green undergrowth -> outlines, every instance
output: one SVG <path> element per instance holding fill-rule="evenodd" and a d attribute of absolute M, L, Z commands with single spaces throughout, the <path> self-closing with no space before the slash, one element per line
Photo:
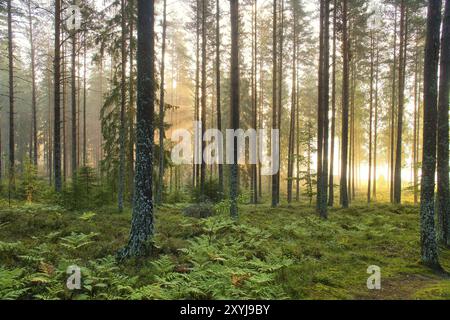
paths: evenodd
<path fill-rule="evenodd" d="M 320 299 L 450 299 L 450 280 L 420 265 L 419 226 L 418 208 L 414 206 L 397 207 L 385 204 L 369 206 L 356 204 L 348 210 L 332 209 L 328 221 L 319 220 L 312 208 L 306 205 L 285 205 L 275 210 L 266 205 L 254 206 L 242 205 L 239 222 L 232 221 L 221 206 L 216 206 L 217 215 L 206 219 L 191 218 L 182 213 L 186 205 L 169 205 L 157 211 L 154 255 L 148 259 L 118 264 L 113 256 L 126 244 L 129 231 L 131 211 L 117 214 L 115 208 L 106 207 L 95 211 L 69 212 L 60 207 L 40 204 L 9 203 L 1 202 L 0 207 L 0 299 Z M 380 266 L 382 274 L 382 290 L 377 292 L 367 290 L 368 266 Z M 81 268 L 82 289 L 71 291 L 66 288 L 67 268 L 74 265 Z M 442 248 L 441 257 L 443 268 L 450 269 L 450 252 Z"/>

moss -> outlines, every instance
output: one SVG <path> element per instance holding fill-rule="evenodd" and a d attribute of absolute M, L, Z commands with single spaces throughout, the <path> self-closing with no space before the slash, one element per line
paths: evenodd
<path fill-rule="evenodd" d="M 419 212 L 417 206 L 398 207 L 385 204 L 375 204 L 369 207 L 365 204 L 354 203 L 351 209 L 331 209 L 327 222 L 318 218 L 314 209 L 304 204 L 294 204 L 273 209 L 266 204 L 240 207 L 240 219 L 237 224 L 221 214 L 205 219 L 190 218 L 183 214 L 184 205 L 174 205 L 158 208 L 156 214 L 155 255 L 147 259 L 129 261 L 119 266 L 104 257 L 112 256 L 128 242 L 131 214 L 129 208 L 119 215 L 115 207 L 103 207 L 89 213 L 89 220 L 84 212 L 68 212 L 58 207 L 43 205 L 27 205 L 18 202 L 0 208 L 0 257 L 3 267 L 9 270 L 21 269 L 28 277 L 42 272 L 42 262 L 57 269 L 71 262 L 85 266 L 100 285 L 107 283 L 115 290 L 86 291 L 83 296 L 71 297 L 68 292 L 59 293 L 57 284 L 49 280 L 49 284 L 31 285 L 20 298 L 51 298 L 45 290 L 60 298 L 140 298 L 242 298 L 339 299 L 449 299 L 450 281 L 420 264 L 419 227 Z M 369 292 L 365 284 L 369 275 L 365 272 L 370 265 L 379 265 L 382 271 L 382 291 Z M 82 249 L 74 253 L 62 246 L 64 239 L 73 234 L 81 236 L 95 234 Z M 448 269 L 450 265 L 450 253 L 448 249 L 440 248 L 441 264 Z M 96 274 L 106 268 L 108 280 Z M 113 287 L 122 282 L 127 284 L 127 289 Z"/>

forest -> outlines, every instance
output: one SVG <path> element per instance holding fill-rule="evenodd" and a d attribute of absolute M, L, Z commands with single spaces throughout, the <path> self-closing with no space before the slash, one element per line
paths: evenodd
<path fill-rule="evenodd" d="M 450 197 L 449 160 L 450 55 L 450 0 L 0 0 L 0 300 L 450 300 Z"/>

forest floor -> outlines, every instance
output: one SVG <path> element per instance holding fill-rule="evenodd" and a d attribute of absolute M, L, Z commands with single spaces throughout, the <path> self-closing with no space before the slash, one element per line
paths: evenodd
<path fill-rule="evenodd" d="M 57 206 L 17 203 L 10 206 L 5 202 L 0 202 L 0 298 L 23 299 L 292 299 L 450 299 L 450 277 L 437 274 L 420 264 L 419 225 L 419 210 L 417 206 L 407 205 L 399 207 L 388 204 L 355 204 L 349 209 L 331 209 L 328 222 L 319 219 L 312 208 L 306 205 L 284 205 L 274 210 L 267 205 L 254 206 L 250 205 L 241 206 L 240 219 L 236 224 L 223 213 L 207 219 L 190 218 L 183 214 L 184 204 L 167 206 L 157 210 L 153 257 L 142 260 L 117 263 L 114 258 L 115 253 L 126 244 L 129 232 L 131 212 L 117 213 L 114 208 L 103 208 L 93 212 L 68 212 Z M 64 284 L 68 276 L 66 270 L 69 265 L 80 265 L 82 273 L 82 290 L 69 291 Z M 381 290 L 367 290 L 368 267 L 373 265 L 381 267 Z M 441 247 L 440 256 L 443 267 L 450 272 L 450 250 Z"/>

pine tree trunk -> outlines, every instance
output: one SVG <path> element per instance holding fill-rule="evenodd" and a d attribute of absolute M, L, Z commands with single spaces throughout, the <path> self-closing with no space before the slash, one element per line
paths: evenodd
<path fill-rule="evenodd" d="M 415 64 L 414 87 L 414 126 L 413 131 L 414 129 L 413 144 L 413 178 L 414 200 L 414 204 L 418 204 L 418 128 L 419 124 L 418 119 L 418 107 L 420 103 L 418 89 L 419 58 L 418 41 L 416 38 L 416 45 Z M 416 35 L 417 38 L 419 37 Z"/>
<path fill-rule="evenodd" d="M 159 171 L 159 178 L 157 194 L 156 201 L 157 204 L 161 204 L 163 201 L 164 172 L 165 163 L 164 146 L 165 132 L 164 128 L 165 112 L 165 63 L 166 41 L 167 19 L 167 0 L 163 0 L 163 26 L 162 41 L 161 64 L 160 75 L 161 79 L 160 88 L 159 122 L 159 138 L 160 148 Z"/>
<path fill-rule="evenodd" d="M 219 0 L 216 0 L 216 94 L 217 124 L 217 128 L 221 133 L 222 129 L 222 122 L 221 99 L 221 72 L 220 49 L 221 44 L 220 29 L 220 4 Z M 219 148 L 219 159 L 222 159 L 218 165 L 219 185 L 220 198 L 224 196 L 224 185 L 223 160 L 223 148 Z"/>
<path fill-rule="evenodd" d="M 14 109 L 14 65 L 13 48 L 12 15 L 12 11 L 11 0 L 7 0 L 7 5 L 8 44 L 8 58 L 9 90 L 9 198 L 11 198 L 11 193 L 15 188 L 15 144 Z"/>
<path fill-rule="evenodd" d="M 200 109 L 200 0 L 196 0 L 196 54 L 195 89 L 195 103 L 194 118 L 197 123 L 200 119 L 199 113 Z M 196 139 L 195 144 L 194 160 L 193 169 L 193 187 L 199 186 L 200 172 L 199 167 L 196 160 L 197 149 L 201 147 Z"/>
<path fill-rule="evenodd" d="M 135 108 L 134 85 L 134 28 L 135 12 L 134 5 L 135 1 L 130 1 L 129 6 L 129 31 L 130 45 L 129 62 L 130 66 L 129 79 L 130 77 L 129 86 L 129 103 L 128 120 L 129 142 L 128 149 L 129 147 L 128 164 L 128 184 L 130 189 L 129 191 L 131 204 L 134 197 L 134 184 L 135 162 L 135 139 L 135 122 L 136 112 Z"/>
<path fill-rule="evenodd" d="M 37 128 L 37 116 L 36 87 L 36 83 L 35 60 L 35 55 L 34 32 L 31 7 L 31 0 L 28 0 L 28 12 L 29 28 L 30 54 L 31 62 L 32 100 L 32 136 L 33 156 L 32 160 L 35 167 L 37 167 L 38 163 L 38 151 Z"/>
<path fill-rule="evenodd" d="M 324 22 L 325 16 L 324 9 L 325 11 L 324 4 L 325 0 L 320 0 L 320 22 L 319 45 L 319 57 L 318 80 L 318 93 L 317 130 L 317 181 L 316 208 L 319 213 L 320 211 L 321 201 L 322 197 L 323 159 L 323 148 L 324 150 L 323 141 L 323 132 L 324 100 L 323 102 L 324 94 L 323 95 L 324 87 L 324 78 L 323 80 L 324 72 Z"/>
<path fill-rule="evenodd" d="M 367 200 L 370 205 L 371 200 L 372 186 L 372 153 L 373 149 L 372 144 L 373 140 L 373 97 L 374 75 L 374 40 L 373 31 L 371 31 L 371 37 L 370 41 L 371 41 L 370 64 L 370 100 L 369 105 L 370 103 L 369 118 L 369 172 L 368 183 Z"/>
<path fill-rule="evenodd" d="M 441 49 L 440 76 L 438 112 L 438 134 L 437 167 L 437 180 L 438 184 L 437 201 L 438 218 L 440 227 L 439 238 L 440 242 L 445 245 L 450 245 L 450 240 L 449 236 L 450 232 L 450 198 L 449 175 L 449 105 L 450 83 L 450 0 L 445 0 L 445 11 L 443 21 L 443 25 Z"/>
<path fill-rule="evenodd" d="M 76 70 L 76 50 L 77 46 L 76 35 L 76 31 L 73 29 L 71 37 L 72 44 L 71 59 L 71 169 L 72 179 L 75 179 L 77 171 L 77 140 L 77 101 Z"/>
<path fill-rule="evenodd" d="M 334 0 L 333 7 L 333 44 L 332 67 L 332 108 L 331 131 L 331 139 L 330 162 L 329 185 L 328 206 L 333 208 L 334 204 L 334 166 L 335 156 L 334 158 L 335 150 L 336 122 L 336 56 L 337 50 L 336 46 L 337 30 L 337 0 Z"/>
<path fill-rule="evenodd" d="M 273 60 L 273 64 L 272 79 L 273 77 L 272 86 L 272 126 L 273 130 L 278 130 L 278 123 L 277 100 L 277 72 L 278 67 L 277 60 L 277 28 L 277 0 L 273 0 L 273 46 L 272 50 Z M 276 173 L 272 177 L 272 207 L 277 207 L 278 205 L 277 197 L 278 183 L 278 179 Z"/>
<path fill-rule="evenodd" d="M 379 40 L 377 34 L 376 39 L 376 46 L 377 50 L 376 54 L 375 83 L 375 113 L 374 136 L 374 153 L 373 158 L 374 156 L 373 163 L 373 197 L 376 201 L 377 195 L 377 168 L 378 136 L 379 112 Z"/>
<path fill-rule="evenodd" d="M 285 0 L 280 0 L 280 10 L 279 12 L 280 16 L 279 39 L 280 44 L 279 48 L 279 52 L 278 79 L 278 103 L 277 107 L 278 111 L 278 120 L 277 128 L 281 130 L 281 124 L 282 114 L 283 106 L 282 108 L 283 88 L 283 80 L 284 46 L 284 29 L 285 17 L 284 13 L 285 7 Z M 276 200 L 278 206 L 280 203 L 280 196 L 281 174 L 281 165 L 280 168 L 276 174 L 277 179 Z M 281 137 L 279 141 L 278 155 L 280 160 L 280 166 L 281 164 Z"/>
<path fill-rule="evenodd" d="M 400 30 L 400 42 L 399 65 L 398 105 L 397 124 L 397 141 L 395 162 L 394 175 L 394 204 L 401 204 L 401 193 L 402 181 L 401 177 L 402 167 L 402 154 L 403 132 L 404 97 L 405 77 L 405 67 L 406 63 L 405 59 L 405 55 L 407 43 L 407 35 L 406 28 L 407 22 L 405 18 L 406 14 L 406 9 L 404 0 L 402 0 L 401 5 Z"/>
<path fill-rule="evenodd" d="M 119 212 L 122 212 L 124 207 L 125 177 L 125 148 L 126 150 L 125 141 L 125 137 L 126 119 L 125 115 L 126 111 L 126 65 L 127 61 L 126 42 L 126 13 L 125 0 L 121 0 L 121 70 L 121 81 L 120 86 L 121 94 L 120 117 L 119 140 L 120 147 L 119 154 L 119 165 L 118 188 L 118 208 Z"/>
<path fill-rule="evenodd" d="M 257 21 L 258 4 L 257 0 L 254 0 L 253 8 L 253 22 L 252 43 L 252 50 L 253 52 L 252 59 L 252 114 L 253 112 L 252 119 L 253 123 L 252 125 L 256 132 L 258 128 L 257 110 L 258 106 L 257 85 L 257 65 L 258 67 L 257 55 L 258 51 L 257 50 L 258 46 L 257 37 Z M 257 205 L 258 202 L 257 167 L 256 163 L 252 165 L 252 202 Z"/>
<path fill-rule="evenodd" d="M 61 0 L 55 0 L 55 23 L 54 66 L 54 131 L 53 148 L 54 154 L 53 159 L 54 171 L 55 179 L 54 177 L 55 189 L 56 192 L 62 192 L 61 167 L 61 138 L 60 131 L 61 127 L 60 110 L 60 74 L 61 70 L 60 61 L 60 40 L 61 10 Z"/>
<path fill-rule="evenodd" d="M 231 95 L 230 99 L 231 103 L 231 108 L 230 112 L 231 118 L 231 129 L 236 130 L 239 128 L 240 123 L 240 85 L 239 50 L 239 5 L 238 0 L 230 0 L 231 31 Z M 231 200 L 230 213 L 233 219 L 238 219 L 238 205 L 237 201 L 238 195 L 238 161 L 237 138 L 235 137 L 233 142 L 234 152 L 233 156 L 234 162 L 231 166 L 230 187 L 230 196 Z"/>
<path fill-rule="evenodd" d="M 83 166 L 86 167 L 87 165 L 87 126 L 86 120 L 87 113 L 86 115 L 87 101 L 87 77 L 86 73 L 87 69 L 87 53 L 86 36 L 85 34 L 83 46 L 84 47 L 83 64 Z"/>
<path fill-rule="evenodd" d="M 155 101 L 155 77 L 154 58 L 155 54 L 154 41 L 154 1 L 138 0 L 138 18 L 137 29 L 138 33 L 137 56 L 137 128 L 135 189 L 135 193 L 130 238 L 127 246 L 120 254 L 120 258 L 128 258 L 144 256 L 149 254 L 151 250 L 151 238 L 154 232 L 154 216 L 153 211 L 152 188 L 154 129 L 153 125 Z"/>
<path fill-rule="evenodd" d="M 293 24 L 294 22 L 293 31 L 293 37 L 292 76 L 292 90 L 291 103 L 290 126 L 289 135 L 288 158 L 288 169 L 287 192 L 287 200 L 290 204 L 292 201 L 293 179 L 294 179 L 293 173 L 294 171 L 294 159 L 295 137 L 296 111 L 297 91 L 296 93 L 297 86 L 296 82 L 297 78 L 297 64 L 296 66 L 297 58 L 297 17 L 295 7 L 293 9 Z"/>
<path fill-rule="evenodd" d="M 433 268 L 440 268 L 438 257 L 438 251 L 435 228 L 435 189 L 437 125 L 438 73 L 439 51 L 440 42 L 441 0 L 429 0 L 428 11 L 424 69 L 424 115 L 423 138 L 423 155 L 421 193 L 421 251 L 422 261 L 424 264 Z"/>
<path fill-rule="evenodd" d="M 349 105 L 349 48 L 347 24 L 348 20 L 347 18 L 348 12 L 348 0 L 343 0 L 343 45 L 343 83 L 342 106 L 342 135 L 341 158 L 341 168 L 340 191 L 341 204 L 343 208 L 348 208 L 349 204 L 347 179 L 348 159 L 348 127 Z"/>
<path fill-rule="evenodd" d="M 394 57 L 392 73 L 393 80 L 392 85 L 392 94 L 390 130 L 390 191 L 390 200 L 392 204 L 394 201 L 394 180 L 395 174 L 394 176 L 395 164 L 395 155 L 394 151 L 395 139 L 396 135 L 394 130 L 396 121 L 395 122 L 396 106 L 396 88 L 397 90 L 396 81 L 397 59 L 397 8 L 395 5 L 395 12 L 394 21 L 395 25 L 394 30 Z"/>
<path fill-rule="evenodd" d="M 207 85 L 207 75 L 206 71 L 207 63 L 207 30 L 206 21 L 207 5 L 206 0 L 202 0 L 202 25 L 201 29 L 202 35 L 202 54 L 201 77 L 201 121 L 202 125 L 201 134 L 202 138 L 201 141 L 201 145 L 202 155 L 206 147 L 206 143 L 203 138 L 205 133 L 206 127 L 206 113 L 207 91 L 206 93 Z M 202 197 L 205 193 L 206 167 L 206 162 L 203 156 L 201 160 L 200 177 L 200 186 Z"/>
<path fill-rule="evenodd" d="M 320 209 L 319 211 L 320 215 L 323 219 L 327 219 L 328 215 L 327 207 L 328 195 L 329 151 L 329 50 L 329 28 L 330 24 L 329 20 L 330 16 L 330 0 L 324 0 L 324 31 L 323 44 L 324 48 L 323 63 L 323 100 L 322 98 L 323 106 L 323 153 L 322 160 L 323 162 L 322 167 L 321 190 Z"/>

